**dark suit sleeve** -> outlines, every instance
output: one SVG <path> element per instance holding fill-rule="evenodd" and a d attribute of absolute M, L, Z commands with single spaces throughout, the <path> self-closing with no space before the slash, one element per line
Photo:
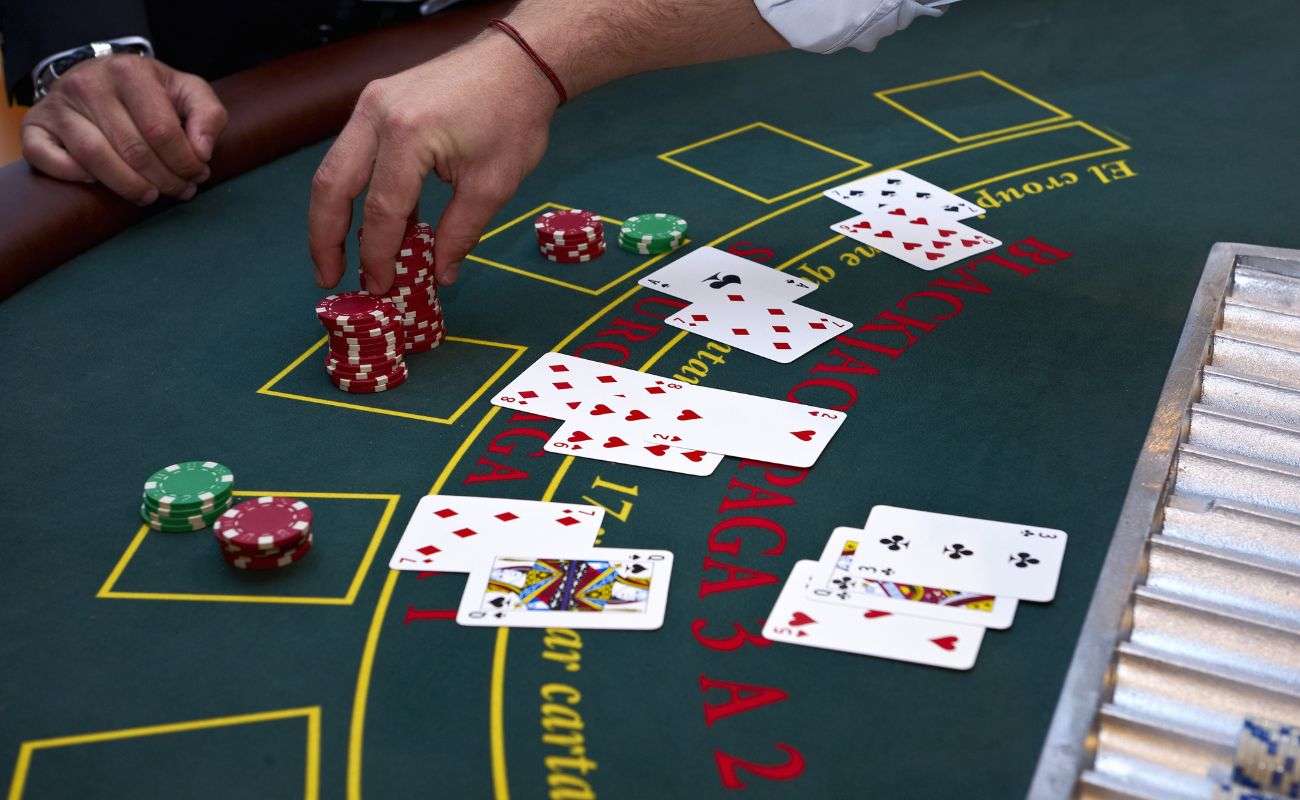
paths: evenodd
<path fill-rule="evenodd" d="M 0 0 L 0 33 L 3 37 L 4 69 L 9 101 L 27 104 L 32 102 L 30 73 L 37 63 L 53 53 L 101 40 L 134 35 L 150 38 L 145 0 L 53 0 L 46 2 L 31 0 Z"/>

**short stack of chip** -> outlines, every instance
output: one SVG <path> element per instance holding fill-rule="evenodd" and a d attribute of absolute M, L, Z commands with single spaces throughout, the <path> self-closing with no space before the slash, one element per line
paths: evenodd
<path fill-rule="evenodd" d="M 680 247 L 684 241 L 687 230 L 687 221 L 681 217 L 663 212 L 638 214 L 627 218 L 621 226 L 619 234 L 619 245 L 624 251 L 644 255 L 652 255 L 670 252 Z"/>
<path fill-rule="evenodd" d="M 537 217 L 534 223 L 540 252 L 549 260 L 556 263 L 579 263 L 591 261 L 603 255 L 606 249 L 603 225 L 597 214 L 579 209 L 572 209 L 565 211 L 548 211 Z"/>
<path fill-rule="evenodd" d="M 408 223 L 394 266 L 395 274 L 394 281 L 389 291 L 382 296 L 390 300 L 398 310 L 405 337 L 403 349 L 407 353 L 429 351 L 441 344 L 446 335 L 445 320 L 434 275 L 434 232 L 431 226 L 423 222 Z"/>
<path fill-rule="evenodd" d="M 216 462 L 208 461 L 188 461 L 168 466 L 153 473 L 145 483 L 140 514 L 143 520 L 154 530 L 166 532 L 184 532 L 198 530 L 208 527 L 230 507 L 234 477 L 230 469 Z"/>
<path fill-rule="evenodd" d="M 399 310 L 389 299 L 362 292 L 349 292 L 324 297 L 316 307 L 317 316 L 329 333 L 329 350 L 325 367 L 332 383 L 341 390 L 353 393 L 375 393 L 396 387 L 407 380 L 408 368 L 404 361 L 405 333 Z"/>
<path fill-rule="evenodd" d="M 302 559 L 313 546 L 312 511 L 304 501 L 286 497 L 263 496 L 241 502 L 228 510 L 217 519 L 214 528 L 214 536 L 227 563 L 236 568 L 247 570 L 268 570 L 286 567 Z"/>

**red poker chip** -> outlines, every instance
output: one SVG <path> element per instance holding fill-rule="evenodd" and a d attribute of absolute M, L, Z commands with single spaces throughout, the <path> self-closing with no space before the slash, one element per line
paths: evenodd
<path fill-rule="evenodd" d="M 324 327 L 330 332 L 339 334 L 345 337 L 351 337 L 375 335 L 376 331 L 382 332 L 391 329 L 393 325 L 398 323 L 397 317 L 400 316 L 401 311 L 386 298 L 384 298 L 392 308 L 393 317 L 382 322 L 374 321 L 370 324 L 342 324 L 324 323 Z"/>
<path fill-rule="evenodd" d="M 572 245 L 563 245 L 546 242 L 539 242 L 539 248 L 544 252 L 563 252 L 567 253 L 588 252 L 597 249 L 602 249 L 607 245 L 603 237 L 597 237 L 595 240 Z"/>
<path fill-rule="evenodd" d="M 329 360 L 341 366 L 376 365 L 381 365 L 401 357 L 402 349 L 394 351 L 388 351 L 378 354 L 343 354 L 331 352 L 328 357 Z"/>
<path fill-rule="evenodd" d="M 575 259 L 585 256 L 595 257 L 604 254 L 606 246 L 602 243 L 590 248 L 582 249 L 558 248 L 541 248 L 540 252 L 544 255 L 549 257 L 553 256 L 557 258 L 571 258 Z"/>
<path fill-rule="evenodd" d="M 390 301 L 385 298 L 358 291 L 330 295 L 319 301 L 316 307 L 316 313 L 321 322 L 335 329 L 340 329 L 349 327 L 368 328 L 389 322 L 397 314 Z"/>
<path fill-rule="evenodd" d="M 305 502 L 292 497 L 272 496 L 263 496 L 240 502 L 223 513 L 214 523 L 213 534 L 217 541 L 252 549 L 283 548 L 301 540 L 310 532 L 313 516 L 311 509 Z"/>
<path fill-rule="evenodd" d="M 402 287 L 427 290 L 435 285 L 435 280 L 432 270 L 404 271 L 395 272 L 393 288 Z"/>
<path fill-rule="evenodd" d="M 326 371 L 329 378 L 346 379 L 356 381 L 366 381 L 393 380 L 401 370 L 405 368 L 404 360 L 400 358 L 389 364 L 385 365 L 376 365 L 374 369 L 362 369 L 348 365 L 326 364 Z"/>
<path fill-rule="evenodd" d="M 389 372 L 402 362 L 402 353 L 397 353 L 382 360 L 375 360 L 368 362 L 351 363 L 347 356 L 339 356 L 331 354 L 325 360 L 325 369 L 335 373 L 347 373 L 342 377 L 358 377 L 363 373 L 374 373 Z"/>
<path fill-rule="evenodd" d="M 430 310 L 438 306 L 440 302 L 435 291 L 427 290 L 417 290 L 416 292 L 407 294 L 395 294 L 389 300 L 396 307 L 398 321 L 402 317 L 421 310 Z"/>
<path fill-rule="evenodd" d="M 400 320 L 395 320 L 385 326 L 381 326 L 362 331 L 350 332 L 330 330 L 330 341 L 348 345 L 357 344 L 364 344 L 370 342 L 391 339 L 401 334 L 402 328 Z"/>
<path fill-rule="evenodd" d="M 380 350 L 350 351 L 331 349 L 328 354 L 329 358 L 336 359 L 343 363 L 354 363 L 358 364 L 375 363 L 380 363 L 383 359 L 396 357 L 400 355 L 405 344 L 405 339 L 390 347 Z"/>
<path fill-rule="evenodd" d="M 407 353 L 416 353 L 427 352 L 439 346 L 445 340 L 445 334 L 439 333 L 419 342 L 409 343 L 405 349 Z"/>
<path fill-rule="evenodd" d="M 599 250 L 592 253 L 584 253 L 574 256 L 558 256 L 546 253 L 545 258 L 550 261 L 556 263 L 572 264 L 589 262 L 598 259 L 605 251 Z"/>
<path fill-rule="evenodd" d="M 570 244 L 589 241 L 599 233 L 603 233 L 603 226 L 598 216 L 592 212 L 576 209 L 545 212 L 535 219 L 534 226 L 539 240 L 561 244 Z"/>
<path fill-rule="evenodd" d="M 391 337 L 380 337 L 360 344 L 349 344 L 339 339 L 330 339 L 329 344 L 329 350 L 343 354 L 371 354 L 391 349 L 399 349 L 405 338 L 404 331 Z"/>
<path fill-rule="evenodd" d="M 404 383 L 410 374 L 403 364 L 403 368 L 393 373 L 385 380 L 373 380 L 338 378 L 331 375 L 330 380 L 338 389 L 352 393 L 379 393 L 398 386 Z"/>
<path fill-rule="evenodd" d="M 313 545 L 313 535 L 309 533 L 297 546 L 277 555 L 257 556 L 232 554 L 223 549 L 222 554 L 225 561 L 231 566 L 239 569 L 260 571 L 283 568 L 299 561 L 309 553 Z"/>

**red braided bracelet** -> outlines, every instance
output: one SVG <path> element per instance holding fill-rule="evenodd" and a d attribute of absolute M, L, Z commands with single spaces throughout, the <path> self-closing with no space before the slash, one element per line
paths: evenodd
<path fill-rule="evenodd" d="M 565 88 L 557 75 L 550 67 L 533 49 L 524 39 L 517 29 L 503 19 L 491 19 L 490 24 L 505 33 L 518 44 L 521 48 L 536 65 L 553 86 L 558 96 L 560 105 L 564 104 L 568 98 Z"/>

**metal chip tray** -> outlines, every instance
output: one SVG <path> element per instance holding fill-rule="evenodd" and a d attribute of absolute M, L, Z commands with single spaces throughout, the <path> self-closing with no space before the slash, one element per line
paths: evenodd
<path fill-rule="evenodd" d="M 1210 253 L 1122 510 L 1030 790 L 1030 798 L 1205 800 L 1213 789 L 1211 774 L 1224 774 L 1231 765 L 1236 734 L 1246 716 L 1300 723 L 1300 251 L 1220 242 Z"/>

